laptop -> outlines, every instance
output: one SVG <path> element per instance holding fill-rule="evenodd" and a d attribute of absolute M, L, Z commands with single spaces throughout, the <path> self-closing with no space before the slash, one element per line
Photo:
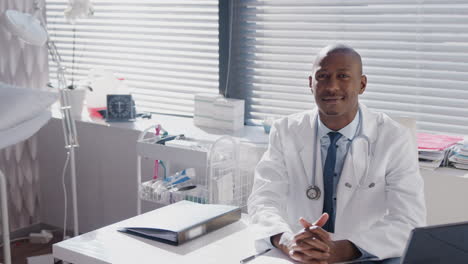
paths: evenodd
<path fill-rule="evenodd" d="M 423 227 L 413 229 L 411 233 L 403 255 L 399 261 L 395 259 L 379 261 L 372 259 L 364 261 L 351 261 L 338 264 L 350 263 L 371 264 L 379 263 L 380 264 L 392 263 L 409 264 L 468 264 L 468 222 L 455 223 Z"/>
<path fill-rule="evenodd" d="M 440 225 L 416 228 L 412 231 L 401 261 L 401 264 L 468 264 L 468 222 L 457 223 Z"/>

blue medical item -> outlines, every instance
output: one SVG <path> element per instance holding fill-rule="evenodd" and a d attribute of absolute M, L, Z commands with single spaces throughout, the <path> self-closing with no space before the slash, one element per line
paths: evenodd
<path fill-rule="evenodd" d="M 166 175 L 167 177 L 166 172 L 166 167 L 163 161 L 159 160 L 159 165 L 161 165 L 161 166 L 164 170 L 163 179 L 166 179 Z"/>
<path fill-rule="evenodd" d="M 165 145 L 166 142 L 169 141 L 177 139 L 185 139 L 185 138 L 184 134 L 180 134 L 180 135 L 171 136 L 167 136 L 162 138 L 155 143 Z"/>
<path fill-rule="evenodd" d="M 171 184 L 173 186 L 187 181 L 191 179 L 190 177 L 186 176 L 177 180 Z"/>
<path fill-rule="evenodd" d="M 195 169 L 193 168 L 189 168 L 178 172 L 173 175 L 168 177 L 163 180 L 163 185 L 167 187 L 169 186 L 173 186 L 187 181 L 195 177 Z"/>

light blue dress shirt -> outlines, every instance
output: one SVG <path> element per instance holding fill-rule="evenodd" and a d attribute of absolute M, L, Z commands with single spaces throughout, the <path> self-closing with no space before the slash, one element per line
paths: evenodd
<path fill-rule="evenodd" d="M 333 201 L 333 212 L 331 216 L 334 220 L 336 216 L 336 208 L 337 190 L 338 184 L 341 174 L 346 156 L 352 141 L 355 137 L 361 125 L 361 114 L 359 110 L 353 121 L 343 128 L 338 131 L 332 130 L 325 126 L 318 117 L 318 136 L 320 140 L 321 151 L 322 169 L 326 159 L 328 148 L 330 144 L 330 139 L 328 135 L 329 132 L 339 132 L 342 136 L 338 139 L 337 143 L 337 147 L 335 169 L 335 175 L 333 181 L 334 186 Z M 375 257 L 364 250 L 358 247 L 358 248 L 362 254 L 360 258 L 358 258 L 363 260 L 370 258 Z"/>
<path fill-rule="evenodd" d="M 339 132 L 342 136 L 338 139 L 337 144 L 336 158 L 335 169 L 335 176 L 333 180 L 334 187 L 333 200 L 333 208 L 335 209 L 330 217 L 335 218 L 336 214 L 336 193 L 338 184 L 341 174 L 345 159 L 352 141 L 356 135 L 360 124 L 361 117 L 360 111 L 358 111 L 353 121 L 339 131 L 335 131 L 330 129 L 323 124 L 319 117 L 318 120 L 318 138 L 320 139 L 321 153 L 322 169 L 326 159 L 328 148 L 330 144 L 330 139 L 328 135 L 329 132 Z"/>

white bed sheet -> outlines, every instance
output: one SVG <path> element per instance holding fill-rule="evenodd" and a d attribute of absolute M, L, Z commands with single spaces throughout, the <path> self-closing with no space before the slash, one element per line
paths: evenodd
<path fill-rule="evenodd" d="M 58 93 L 36 89 L 23 88 L 0 82 L 0 149 L 10 146 L 27 139 L 39 130 L 51 118 L 51 114 L 49 108 L 58 98 Z"/>
<path fill-rule="evenodd" d="M 8 129 L 4 130 L 0 130 L 0 149 L 10 146 L 27 139 L 31 136 L 35 134 L 40 128 L 48 122 L 51 117 L 51 112 L 48 110 L 44 110 L 39 113 L 33 118 L 29 120 L 24 121 L 13 126 Z"/>
<path fill-rule="evenodd" d="M 17 126 L 22 123 L 30 121 L 40 114 L 45 110 L 58 99 L 58 93 L 55 91 L 47 91 L 38 89 L 24 88 L 19 87 L 0 82 L 0 133 Z"/>

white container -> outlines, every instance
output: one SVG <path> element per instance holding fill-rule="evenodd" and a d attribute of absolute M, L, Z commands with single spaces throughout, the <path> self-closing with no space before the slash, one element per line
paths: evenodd
<path fill-rule="evenodd" d="M 212 114 L 214 110 L 213 106 L 214 102 L 216 99 L 222 97 L 218 94 L 196 94 L 194 97 L 194 115 L 198 115 L 206 117 L 210 117 Z"/>
<path fill-rule="evenodd" d="M 89 80 L 92 91 L 88 91 L 86 98 L 87 106 L 90 113 L 100 110 L 105 109 L 107 104 L 106 100 L 107 94 L 113 94 L 117 92 L 117 87 L 122 86 L 122 82 L 117 79 L 112 72 L 111 72 L 101 68 L 90 70 L 89 76 Z"/>
<path fill-rule="evenodd" d="M 124 78 L 118 78 L 118 85 L 115 89 L 114 93 L 117 94 L 130 94 L 131 92 L 131 91 Z"/>
<path fill-rule="evenodd" d="M 227 98 L 217 98 L 214 103 L 213 117 L 215 125 L 218 128 L 227 130 L 231 131 L 235 131 L 243 128 L 244 124 L 244 100 Z"/>
<path fill-rule="evenodd" d="M 79 119 L 81 119 L 84 103 L 85 99 L 86 91 L 85 89 L 76 89 L 68 91 L 70 101 L 69 101 L 71 109 L 71 114 L 74 118 Z"/>
<path fill-rule="evenodd" d="M 198 126 L 206 127 L 223 130 L 235 131 L 242 128 L 244 125 L 244 100 L 234 99 L 228 98 L 228 99 L 216 94 L 197 94 L 194 98 L 194 124 Z"/>
<path fill-rule="evenodd" d="M 212 127 L 217 129 L 224 130 L 232 131 L 236 131 L 244 127 L 244 120 L 243 116 L 230 120 L 213 118 L 212 124 L 213 126 Z"/>
<path fill-rule="evenodd" d="M 207 127 L 212 127 L 214 126 L 213 119 L 214 118 L 208 117 L 203 116 L 195 115 L 193 119 L 196 126 Z"/>
<path fill-rule="evenodd" d="M 215 100 L 213 107 L 213 116 L 215 119 L 228 120 L 238 120 L 241 116 L 242 118 L 242 122 L 243 124 L 244 108 L 244 100 L 227 98 L 219 98 Z"/>

